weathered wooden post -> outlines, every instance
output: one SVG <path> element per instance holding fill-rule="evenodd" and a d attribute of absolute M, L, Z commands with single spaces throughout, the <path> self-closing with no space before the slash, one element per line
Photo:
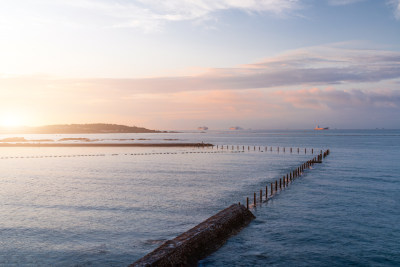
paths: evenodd
<path fill-rule="evenodd" d="M 254 207 L 256 207 L 256 193 L 254 191 Z"/>
<path fill-rule="evenodd" d="M 275 184 L 275 192 L 277 192 L 278 188 L 278 183 L 276 179 Z"/>
<path fill-rule="evenodd" d="M 282 182 L 280 178 L 279 183 L 279 187 L 281 191 L 282 189 Z"/>
<path fill-rule="evenodd" d="M 292 146 L 290 149 L 290 153 L 292 153 Z"/>
<path fill-rule="evenodd" d="M 262 190 L 260 190 L 260 203 L 262 203 Z"/>
<path fill-rule="evenodd" d="M 270 183 L 270 190 L 271 192 L 270 194 L 272 197 L 273 193 L 273 183 Z"/>
<path fill-rule="evenodd" d="M 248 211 L 249 207 L 249 200 L 248 196 L 246 200 L 247 205 L 246 206 Z"/>
<path fill-rule="evenodd" d="M 266 198 L 266 202 L 268 199 L 268 185 L 266 185 L 266 193 L 265 191 Z"/>
<path fill-rule="evenodd" d="M 314 151 L 314 150 L 312 147 L 312 155 Z"/>

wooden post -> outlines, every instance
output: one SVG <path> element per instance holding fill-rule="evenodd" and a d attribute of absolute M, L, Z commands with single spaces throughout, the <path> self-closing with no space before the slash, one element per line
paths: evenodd
<path fill-rule="evenodd" d="M 266 193 L 265 191 L 266 198 L 266 202 L 268 199 L 268 184 L 266 187 Z"/>
<path fill-rule="evenodd" d="M 285 177 L 284 175 L 282 179 L 283 181 L 283 188 L 287 187 L 286 186 Z"/>
<path fill-rule="evenodd" d="M 305 151 L 305 154 L 307 154 L 306 147 L 304 151 Z"/>
<path fill-rule="evenodd" d="M 249 208 L 249 200 L 248 196 L 246 200 L 247 206 L 247 211 Z"/>
<path fill-rule="evenodd" d="M 281 191 L 282 189 L 282 182 L 280 178 L 279 183 L 279 187 Z"/>
<path fill-rule="evenodd" d="M 273 193 L 273 183 L 270 183 L 270 191 L 272 193 L 270 193 L 272 197 Z"/>
<path fill-rule="evenodd" d="M 256 207 L 256 193 L 254 191 L 254 207 Z"/>
<path fill-rule="evenodd" d="M 290 148 L 290 153 L 292 153 L 292 148 Z"/>
<path fill-rule="evenodd" d="M 277 152 L 279 153 L 279 145 L 277 148 Z"/>
<path fill-rule="evenodd" d="M 312 155 L 314 151 L 314 150 L 313 148 L 312 151 Z"/>
<path fill-rule="evenodd" d="M 277 192 L 278 188 L 278 183 L 276 179 L 275 184 L 275 192 Z"/>
<path fill-rule="evenodd" d="M 262 203 L 262 190 L 260 190 L 260 203 Z"/>

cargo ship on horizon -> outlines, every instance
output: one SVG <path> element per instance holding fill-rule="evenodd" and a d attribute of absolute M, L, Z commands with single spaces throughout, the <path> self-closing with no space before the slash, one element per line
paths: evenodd
<path fill-rule="evenodd" d="M 321 127 L 318 125 L 313 129 L 316 130 L 329 130 L 329 127 Z"/>

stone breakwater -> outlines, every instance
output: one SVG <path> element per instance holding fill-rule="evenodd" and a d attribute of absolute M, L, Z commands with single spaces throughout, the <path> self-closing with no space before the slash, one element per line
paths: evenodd
<path fill-rule="evenodd" d="M 152 252 L 130 265 L 130 267 L 149 266 L 197 266 L 198 261 L 215 251 L 225 243 L 228 238 L 237 233 L 244 227 L 250 223 L 255 217 L 244 205 L 234 204 L 229 207 L 221 211 L 215 215 L 209 218 L 193 228 L 173 239 L 166 242 Z"/>

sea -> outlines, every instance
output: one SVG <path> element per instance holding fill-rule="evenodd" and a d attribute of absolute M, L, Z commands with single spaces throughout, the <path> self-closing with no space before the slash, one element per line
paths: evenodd
<path fill-rule="evenodd" d="M 0 142 L 13 142 L 15 137 L 24 138 L 25 142 L 176 143 L 212 143 L 215 147 L 0 147 L 0 266 L 128 266 L 162 244 L 195 226 L 233 203 L 243 203 L 261 189 L 290 172 L 322 150 L 329 149 L 331 153 L 322 163 L 315 165 L 269 201 L 250 208 L 256 217 L 246 228 L 231 238 L 217 251 L 199 262 L 198 266 L 400 266 L 400 130 L 331 130 L 326 131 L 292 130 L 187 131 L 177 133 L 131 134 L 0 135 Z"/>

